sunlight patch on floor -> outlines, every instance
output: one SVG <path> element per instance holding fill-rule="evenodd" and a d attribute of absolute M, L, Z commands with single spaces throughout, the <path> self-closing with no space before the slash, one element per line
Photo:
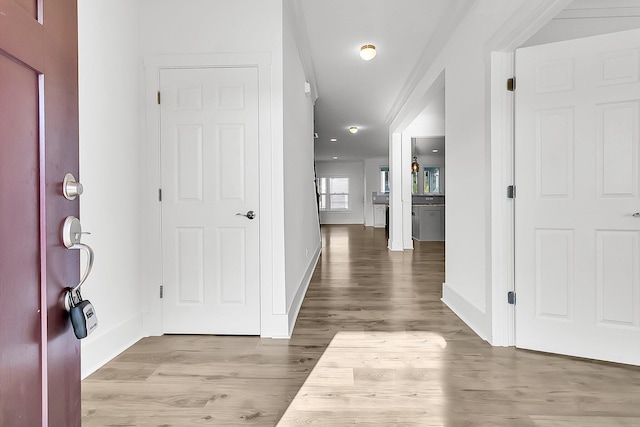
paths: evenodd
<path fill-rule="evenodd" d="M 440 368 L 447 343 L 441 335 L 428 332 L 374 332 L 356 331 L 337 333 L 281 419 L 277 426 L 322 425 L 347 426 L 352 425 L 409 425 L 417 424 L 427 426 L 443 425 L 443 416 L 445 405 Z"/>

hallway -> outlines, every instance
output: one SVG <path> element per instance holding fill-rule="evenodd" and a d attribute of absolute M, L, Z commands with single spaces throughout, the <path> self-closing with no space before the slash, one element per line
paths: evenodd
<path fill-rule="evenodd" d="M 140 426 L 237 425 L 272 426 L 282 417 L 292 399 L 300 391 L 279 426 L 302 425 L 337 426 L 343 425 L 480 426 L 635 426 L 640 424 L 640 368 L 490 346 L 479 338 L 440 301 L 444 270 L 444 244 L 417 241 L 414 251 L 388 252 L 384 229 L 332 225 L 322 227 L 324 249 L 301 310 L 291 340 L 275 340 L 250 337 L 196 336 L 146 337 L 82 382 L 83 426 L 130 425 Z M 361 353 L 368 360 L 353 371 L 352 385 L 327 376 L 324 383 L 303 384 L 317 363 L 313 376 L 323 378 L 322 367 L 343 368 L 340 364 L 358 351 L 357 337 L 384 338 L 393 345 L 384 349 L 372 348 Z M 436 344 L 432 357 L 425 358 L 425 348 L 400 348 L 405 343 L 413 344 L 422 337 Z M 393 389 L 418 391 L 397 396 L 376 397 L 376 387 L 385 392 Z M 395 355 L 391 366 L 377 356 L 386 357 L 390 351 Z M 341 333 L 339 342 L 330 344 L 336 333 Z"/>

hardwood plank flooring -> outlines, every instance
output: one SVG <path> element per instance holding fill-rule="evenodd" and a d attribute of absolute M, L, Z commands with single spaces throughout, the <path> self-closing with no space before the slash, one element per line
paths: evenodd
<path fill-rule="evenodd" d="M 351 226 L 323 226 L 323 254 L 311 282 L 291 340 L 273 340 L 254 337 L 191 336 L 173 335 L 143 339 L 83 381 L 83 426 L 238 426 L 242 425 L 261 426 L 525 426 L 545 427 L 640 426 L 640 368 L 505 348 L 493 348 L 479 338 L 440 301 L 444 270 L 444 244 L 417 241 L 415 251 L 387 252 L 385 230 Z"/>

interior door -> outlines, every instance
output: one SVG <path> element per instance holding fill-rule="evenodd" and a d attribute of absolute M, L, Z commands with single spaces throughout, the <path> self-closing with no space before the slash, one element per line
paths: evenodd
<path fill-rule="evenodd" d="M 79 264 L 77 251 L 67 251 L 62 244 L 60 233 L 62 222 L 67 215 L 78 215 L 78 201 L 68 201 L 61 194 L 61 183 L 66 172 L 78 175 L 77 43 L 76 2 L 69 0 L 0 0 L 0 139 L 0 426 L 80 426 L 80 347 L 70 327 L 63 300 L 64 288 L 78 282 Z"/>
<path fill-rule="evenodd" d="M 523 348 L 640 365 L 640 213 L 639 180 L 640 149 L 638 145 L 640 113 L 640 85 L 639 76 L 640 30 L 624 32 L 521 49 L 516 51 L 516 229 L 516 345 Z"/>
<path fill-rule="evenodd" d="M 260 335 L 260 311 L 258 218 L 259 212 L 258 147 L 258 76 L 256 68 L 202 68 L 198 69 L 164 69 L 160 71 L 161 117 L 163 298 L 163 321 L 165 333 L 234 334 Z"/>

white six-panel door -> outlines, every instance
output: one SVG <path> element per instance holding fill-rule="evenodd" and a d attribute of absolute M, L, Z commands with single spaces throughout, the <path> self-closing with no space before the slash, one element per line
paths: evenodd
<path fill-rule="evenodd" d="M 640 365 L 640 217 L 633 214 L 640 211 L 639 177 L 640 149 L 638 145 L 640 116 L 640 84 L 639 77 L 640 31 L 631 31 L 520 49 L 516 51 L 516 138 L 515 155 L 517 195 L 515 200 L 516 218 L 516 343 L 517 347 Z"/>
<path fill-rule="evenodd" d="M 259 211 L 258 150 L 258 77 L 256 68 L 200 68 L 196 69 L 164 69 L 160 70 L 161 116 L 162 221 L 163 284 L 163 327 L 165 333 L 226 334 L 260 335 L 260 311 L 258 219 Z M 249 211 L 255 211 L 255 219 L 241 216 Z"/>

